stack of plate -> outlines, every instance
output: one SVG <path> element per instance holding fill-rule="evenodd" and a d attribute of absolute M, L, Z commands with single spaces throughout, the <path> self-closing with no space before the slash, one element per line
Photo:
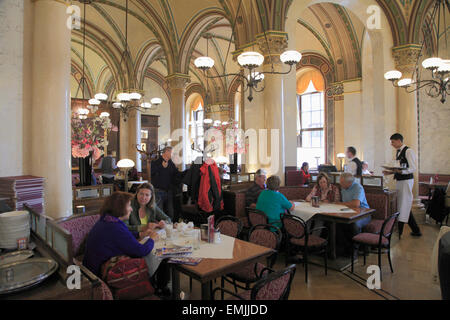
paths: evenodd
<path fill-rule="evenodd" d="M 18 239 L 25 238 L 29 239 L 30 233 L 30 220 L 28 211 L 13 211 L 0 214 L 0 248 L 9 249 L 17 249 L 18 245 Z"/>

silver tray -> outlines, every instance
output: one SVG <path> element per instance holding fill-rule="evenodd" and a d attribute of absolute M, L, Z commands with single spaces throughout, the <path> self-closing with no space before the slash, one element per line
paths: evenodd
<path fill-rule="evenodd" d="M 34 254 L 32 250 L 19 250 L 17 251 L 16 251 L 0 255 L 0 266 L 11 263 L 25 260 L 33 256 Z"/>
<path fill-rule="evenodd" d="M 58 268 L 58 263 L 52 259 L 44 258 L 33 258 L 25 260 L 11 263 L 0 266 L 0 294 L 6 294 L 15 292 L 25 290 L 40 283 L 53 274 Z"/>

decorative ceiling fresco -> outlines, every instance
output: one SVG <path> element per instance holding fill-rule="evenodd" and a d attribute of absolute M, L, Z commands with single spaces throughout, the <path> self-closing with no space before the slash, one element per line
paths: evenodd
<path fill-rule="evenodd" d="M 232 58 L 232 53 L 241 49 L 254 46 L 256 36 L 266 31 L 285 31 L 287 14 L 293 2 L 303 0 L 129 0 L 128 35 L 129 57 L 122 55 L 126 44 L 125 27 L 126 0 L 95 0 L 86 7 L 86 64 L 85 71 L 90 93 L 101 91 L 111 94 L 123 88 L 143 89 L 145 79 L 150 78 L 167 89 L 166 77 L 175 74 L 189 75 L 192 85 L 200 85 L 204 92 L 209 89 L 215 101 L 226 101 L 233 84 L 233 78 L 220 78 L 207 80 L 204 74 L 193 66 L 194 58 L 208 54 L 216 61 L 211 74 L 238 73 L 240 68 Z M 310 0 L 307 10 L 297 13 L 298 30 L 295 35 L 308 39 L 298 51 L 312 51 L 326 58 L 334 70 L 337 81 L 361 77 L 361 50 L 365 29 L 364 22 L 346 7 L 347 0 L 332 0 L 328 1 Z M 422 26 L 433 0 L 373 0 L 381 8 L 391 27 L 394 46 L 420 42 L 422 38 Z M 82 72 L 82 40 L 83 30 L 72 30 L 72 97 L 76 94 L 77 82 Z"/>

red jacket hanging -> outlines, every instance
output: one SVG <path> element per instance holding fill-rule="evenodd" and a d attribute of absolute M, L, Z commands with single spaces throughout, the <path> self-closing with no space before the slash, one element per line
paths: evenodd
<path fill-rule="evenodd" d="M 200 169 L 201 177 L 198 199 L 198 205 L 201 210 L 209 213 L 210 212 L 219 210 L 223 210 L 224 206 L 222 196 L 222 192 L 219 172 L 218 168 L 216 164 L 213 160 L 209 159 L 204 163 Z"/>

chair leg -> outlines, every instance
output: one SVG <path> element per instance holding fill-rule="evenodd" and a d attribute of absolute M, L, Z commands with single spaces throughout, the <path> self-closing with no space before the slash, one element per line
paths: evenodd
<path fill-rule="evenodd" d="M 324 257 L 325 271 L 325 275 L 327 275 L 327 268 L 328 270 L 327 259 L 328 259 L 327 256 L 328 252 L 327 250 L 327 246 L 325 246 Z"/>
<path fill-rule="evenodd" d="M 363 251 L 363 257 L 364 267 L 366 264 L 366 252 L 368 247 L 365 245 L 364 244 Z"/>
<path fill-rule="evenodd" d="M 394 272 L 391 259 L 390 248 L 389 248 L 387 253 L 388 257 L 389 265 L 390 265 L 391 273 L 395 273 Z"/>
<path fill-rule="evenodd" d="M 233 283 L 235 291 L 236 294 L 238 292 L 237 288 L 236 281 L 237 280 L 233 279 Z"/>
<path fill-rule="evenodd" d="M 221 278 L 221 288 L 224 289 L 225 283 L 223 275 Z M 221 300 L 224 300 L 224 292 L 225 291 L 221 290 Z"/>
<path fill-rule="evenodd" d="M 351 272 L 354 273 L 354 243 L 352 243 L 352 247 L 351 258 Z"/>
<path fill-rule="evenodd" d="M 378 249 L 378 264 L 380 271 L 380 280 L 382 280 L 382 273 L 381 258 L 381 246 L 379 246 Z"/>
<path fill-rule="evenodd" d="M 309 282 L 308 281 L 308 253 L 306 248 L 305 247 L 304 254 L 304 260 L 305 276 L 305 283 Z"/>

